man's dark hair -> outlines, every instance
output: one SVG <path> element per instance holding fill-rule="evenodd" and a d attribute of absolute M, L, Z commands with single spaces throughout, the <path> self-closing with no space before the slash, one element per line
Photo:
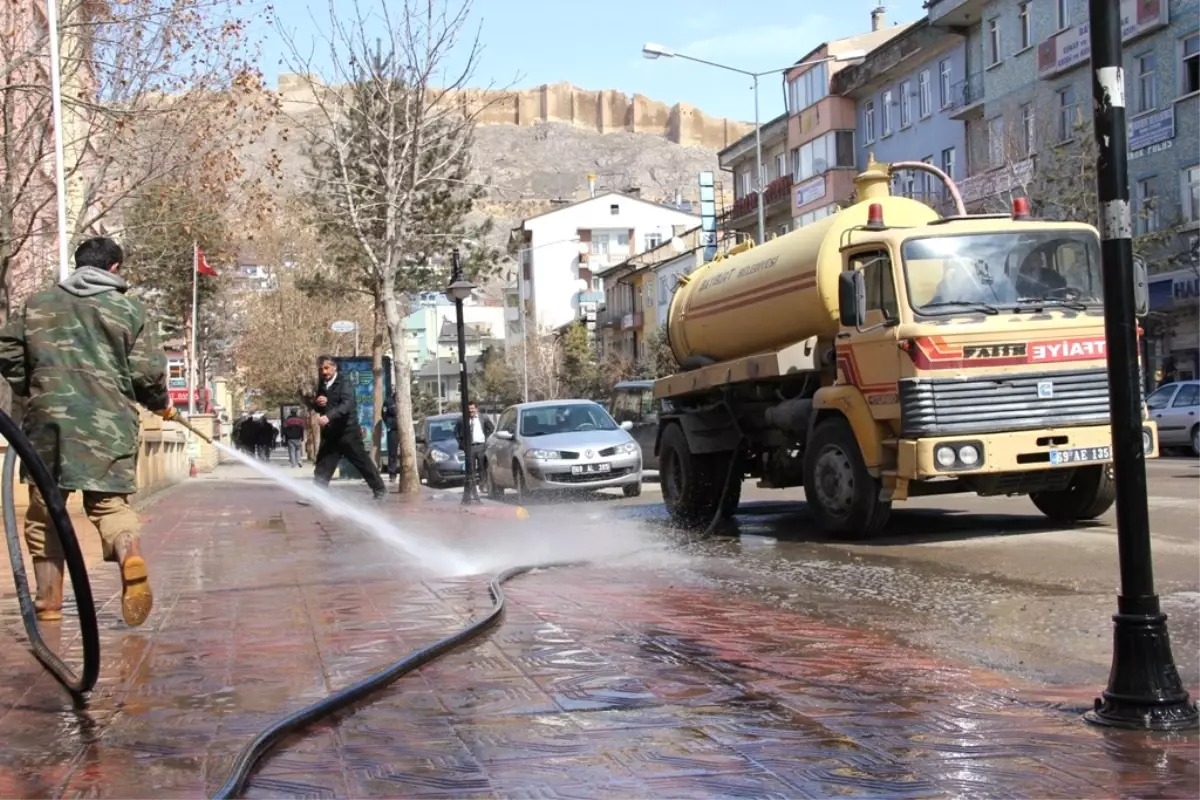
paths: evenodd
<path fill-rule="evenodd" d="M 326 363 L 334 365 L 336 368 L 336 363 L 335 359 L 331 356 L 327 355 L 322 355 L 317 358 L 317 365 L 320 366 L 326 364 Z"/>
<path fill-rule="evenodd" d="M 122 249 L 113 239 L 106 237 L 92 237 L 81 243 L 75 250 L 74 257 L 76 268 L 91 267 L 107 271 L 114 264 L 123 264 L 124 254 Z"/>

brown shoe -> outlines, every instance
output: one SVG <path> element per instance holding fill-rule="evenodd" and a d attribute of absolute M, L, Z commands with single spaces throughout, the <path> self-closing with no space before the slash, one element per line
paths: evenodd
<path fill-rule="evenodd" d="M 151 612 L 153 601 L 146 562 L 141 556 L 138 545 L 136 541 L 124 548 L 120 564 L 122 583 L 122 617 L 128 626 L 135 627 L 142 625 Z"/>
<path fill-rule="evenodd" d="M 61 621 L 62 617 L 64 561 L 34 557 L 33 564 L 36 587 L 34 604 L 37 620 L 45 622 Z"/>

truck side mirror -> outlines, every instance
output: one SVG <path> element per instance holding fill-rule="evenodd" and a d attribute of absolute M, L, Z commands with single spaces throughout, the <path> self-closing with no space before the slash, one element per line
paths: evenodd
<path fill-rule="evenodd" d="M 839 276 L 838 293 L 840 322 L 843 327 L 860 328 L 865 321 L 867 312 L 866 305 L 866 289 L 864 277 L 860 270 L 843 271 Z"/>
<path fill-rule="evenodd" d="M 1149 297 L 1147 271 L 1145 261 L 1140 257 L 1134 257 L 1133 273 L 1135 312 L 1136 316 L 1141 317 L 1146 316 L 1149 312 Z"/>

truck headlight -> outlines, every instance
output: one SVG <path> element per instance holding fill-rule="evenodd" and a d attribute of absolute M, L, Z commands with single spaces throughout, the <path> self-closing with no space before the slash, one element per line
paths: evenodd
<path fill-rule="evenodd" d="M 984 450 L 981 442 L 975 441 L 946 443 L 937 445 L 934 451 L 934 458 L 939 468 L 947 471 L 951 470 L 974 469 L 984 462 Z"/>
<path fill-rule="evenodd" d="M 953 448 L 946 445 L 940 445 L 935 452 L 935 456 L 938 464 L 944 468 L 949 468 L 953 467 L 956 461 L 956 456 Z"/>
<path fill-rule="evenodd" d="M 562 457 L 559 451 L 540 449 L 533 449 L 526 452 L 526 458 L 532 460 L 558 460 Z"/>
<path fill-rule="evenodd" d="M 964 445 L 958 451 L 958 457 L 961 462 L 968 467 L 976 465 L 979 460 L 979 451 L 974 445 Z"/>

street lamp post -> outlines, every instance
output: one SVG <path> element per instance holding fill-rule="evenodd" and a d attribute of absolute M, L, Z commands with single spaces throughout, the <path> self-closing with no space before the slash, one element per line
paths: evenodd
<path fill-rule="evenodd" d="M 450 283 L 445 292 L 455 301 L 456 311 L 456 327 L 457 331 L 462 423 L 466 461 L 465 466 L 465 478 L 462 505 L 472 505 L 480 502 L 476 485 L 474 449 L 469 412 L 469 379 L 466 366 L 466 344 L 463 303 L 476 288 L 463 274 L 459 249 L 455 248 L 452 252 L 452 262 L 453 270 Z"/>
<path fill-rule="evenodd" d="M 1194 730 L 1200 721 L 1200 713 L 1184 687 L 1172 656 L 1167 626 L 1154 585 L 1139 380 L 1134 281 L 1124 82 L 1120 17 L 1117 4 L 1109 0 L 1089 0 L 1094 129 L 1097 146 L 1097 187 L 1100 212 L 1101 246 L 1114 471 L 1120 590 L 1114 622 L 1114 645 L 1108 687 L 1086 718 L 1096 724 L 1144 730 Z"/>
<path fill-rule="evenodd" d="M 763 163 L 758 87 L 760 77 L 773 74 L 784 73 L 794 69 L 829 62 L 847 62 L 860 60 L 865 57 L 865 52 L 861 50 L 848 51 L 837 55 L 796 63 L 783 68 L 758 72 L 754 72 L 675 52 L 663 45 L 655 43 L 647 43 L 643 46 L 642 53 L 645 58 L 653 60 L 660 58 L 679 58 L 733 72 L 750 77 L 753 81 L 755 145 L 756 158 L 755 175 L 757 202 L 757 212 L 758 244 L 765 242 L 765 225 Z"/>

